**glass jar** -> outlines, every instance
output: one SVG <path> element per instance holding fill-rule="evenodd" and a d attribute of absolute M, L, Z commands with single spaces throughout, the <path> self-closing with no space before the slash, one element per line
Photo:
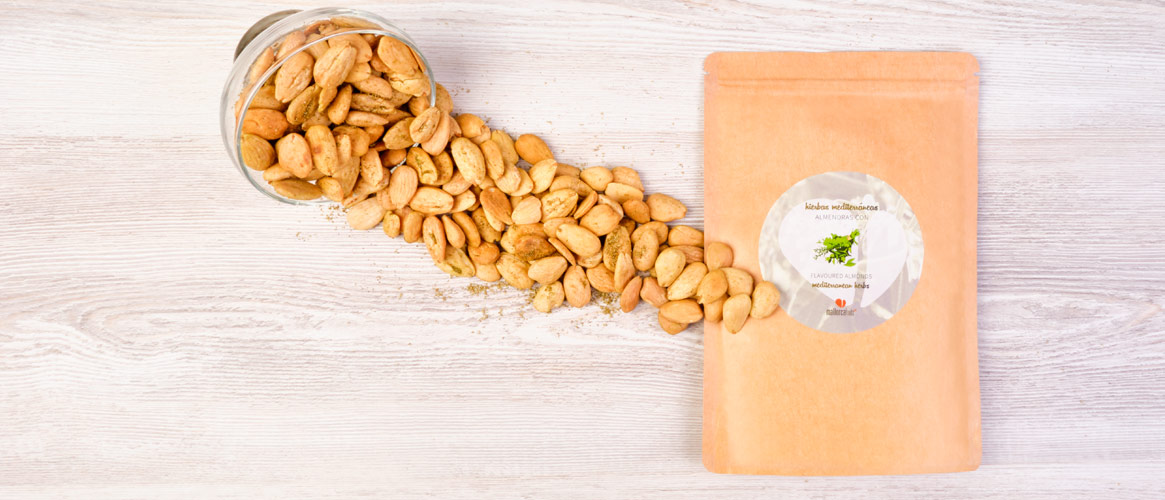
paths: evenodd
<path fill-rule="evenodd" d="M 220 105 L 220 124 L 223 143 L 235 166 L 257 190 L 274 199 L 288 204 L 315 204 L 329 201 L 324 198 L 308 201 L 290 199 L 277 193 L 263 178 L 263 171 L 251 169 L 244 164 L 240 144 L 243 116 L 261 87 L 255 83 L 268 81 L 291 56 L 334 37 L 351 34 L 369 34 L 392 37 L 402 42 L 414 51 L 424 74 L 428 77 L 430 89 L 428 97 L 430 107 L 436 104 L 436 82 L 425 57 L 404 31 L 381 16 L 365 11 L 341 8 L 322 8 L 305 11 L 283 11 L 268 16 L 256 23 L 243 37 L 236 51 L 236 58 L 223 90 Z M 326 22 L 341 26 L 345 30 L 329 33 L 307 43 L 273 63 L 264 72 L 252 71 L 253 65 L 268 48 L 276 49 L 287 35 Z"/>

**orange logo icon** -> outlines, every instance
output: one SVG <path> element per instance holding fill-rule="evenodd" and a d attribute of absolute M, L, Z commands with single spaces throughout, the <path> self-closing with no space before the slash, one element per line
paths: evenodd
<path fill-rule="evenodd" d="M 839 308 L 844 308 L 847 302 L 845 300 L 841 299 L 836 299 L 835 302 Z"/>

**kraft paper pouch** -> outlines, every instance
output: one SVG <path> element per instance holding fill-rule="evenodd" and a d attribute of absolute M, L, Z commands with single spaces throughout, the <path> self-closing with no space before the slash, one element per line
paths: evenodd
<path fill-rule="evenodd" d="M 707 241 L 726 241 L 735 251 L 735 266 L 776 284 L 782 295 L 780 310 L 764 320 L 751 318 L 738 334 L 730 334 L 717 323 L 705 323 L 703 456 L 706 468 L 719 473 L 806 475 L 849 475 L 951 472 L 977 469 L 981 455 L 979 390 L 976 341 L 977 61 L 964 53 L 717 53 L 705 61 L 705 228 Z"/>

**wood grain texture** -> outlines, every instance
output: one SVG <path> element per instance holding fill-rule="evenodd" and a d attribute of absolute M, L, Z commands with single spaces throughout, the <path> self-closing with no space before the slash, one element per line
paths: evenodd
<path fill-rule="evenodd" d="M 597 305 L 540 316 L 518 291 L 474 292 L 431 266 L 422 248 L 347 229 L 333 210 L 282 206 L 254 192 L 230 166 L 217 131 L 218 98 L 238 35 L 264 14 L 308 2 L 49 2 L 14 0 L 0 10 L 0 89 L 2 186 L 0 229 L 0 498 L 827 498 L 1162 498 L 1165 494 L 1165 86 L 1165 4 L 1133 1 L 851 2 L 348 2 L 394 19 L 417 40 L 461 110 L 479 113 L 507 131 L 539 133 L 568 163 L 636 166 L 650 190 L 672 194 L 690 206 L 688 224 L 702 221 L 702 60 L 717 50 L 963 50 L 981 62 L 979 310 L 984 466 L 974 473 L 907 477 L 807 478 L 717 476 L 700 466 L 701 333 L 697 327 L 672 338 L 656 330 L 652 309 L 610 315 Z"/>

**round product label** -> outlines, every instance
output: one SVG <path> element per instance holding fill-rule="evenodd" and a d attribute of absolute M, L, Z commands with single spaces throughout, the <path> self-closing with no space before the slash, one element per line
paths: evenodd
<path fill-rule="evenodd" d="M 795 184 L 774 203 L 766 217 L 760 234 L 758 256 L 763 278 L 775 284 L 781 292 L 781 306 L 791 317 L 808 327 L 828 333 L 853 333 L 873 328 L 890 319 L 907 303 L 921 275 L 924 249 L 921 229 L 909 204 L 893 187 L 876 177 L 856 172 L 829 172 L 808 177 Z"/>

